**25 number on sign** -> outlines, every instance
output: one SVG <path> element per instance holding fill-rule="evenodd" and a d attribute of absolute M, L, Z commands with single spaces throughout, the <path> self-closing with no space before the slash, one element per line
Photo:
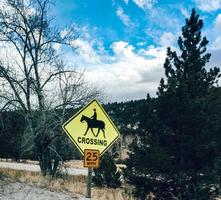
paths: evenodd
<path fill-rule="evenodd" d="M 98 168 L 99 166 L 99 159 L 100 155 L 99 150 L 95 150 L 85 149 L 84 152 L 84 167 L 93 168 Z"/>

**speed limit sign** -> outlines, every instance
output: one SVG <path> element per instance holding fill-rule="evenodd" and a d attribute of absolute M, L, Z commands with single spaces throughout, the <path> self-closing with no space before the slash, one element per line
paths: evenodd
<path fill-rule="evenodd" d="M 85 149 L 84 152 L 84 167 L 93 168 L 97 168 L 99 167 L 100 159 L 100 155 L 99 150 Z"/>

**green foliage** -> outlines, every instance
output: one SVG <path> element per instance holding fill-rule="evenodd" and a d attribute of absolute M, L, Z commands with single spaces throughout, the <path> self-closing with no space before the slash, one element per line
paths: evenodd
<path fill-rule="evenodd" d="M 126 135 L 135 135 L 137 127 L 138 122 L 139 124 L 138 114 L 141 106 L 145 100 L 141 99 L 142 100 L 138 100 L 125 102 L 116 103 L 118 102 L 113 103 L 109 103 L 106 105 L 104 105 L 104 107 L 108 114 L 120 130 L 120 131 L 123 136 Z"/>
<path fill-rule="evenodd" d="M 120 178 L 120 174 L 117 170 L 114 160 L 111 155 L 107 152 L 108 153 L 105 153 L 101 159 L 100 166 L 98 169 L 94 169 L 94 174 L 95 174 L 92 180 L 95 186 L 101 187 L 102 186 L 106 186 L 109 188 L 116 188 L 120 186 L 121 185 Z"/>
<path fill-rule="evenodd" d="M 112 152 L 112 156 L 114 156 L 114 158 L 118 158 L 117 162 L 119 163 L 123 163 L 124 161 L 122 158 L 122 149 L 128 149 L 128 144 L 130 143 L 127 138 L 133 138 L 136 134 L 138 130 L 138 125 L 140 122 L 139 114 L 142 110 L 143 109 L 143 105 L 147 102 L 143 99 L 139 100 L 133 100 L 126 102 L 121 102 L 109 103 L 105 105 L 104 106 L 104 107 L 108 114 L 111 118 L 116 126 L 118 127 L 121 137 L 116 143 L 114 143 L 112 149 L 111 147 Z"/>
<path fill-rule="evenodd" d="M 149 192 L 154 192 L 158 199 L 206 200 L 212 198 L 220 193 L 220 186 L 219 174 L 220 164 L 219 160 L 221 151 L 220 144 L 221 139 L 219 135 L 221 114 L 221 101 L 220 88 L 213 85 L 217 83 L 219 76 L 219 68 L 214 68 L 207 71 L 205 67 L 209 60 L 210 54 L 206 53 L 206 46 L 208 42 L 206 38 L 201 36 L 201 30 L 203 26 L 203 22 L 193 8 L 190 18 L 186 20 L 186 24 L 182 29 L 182 36 L 179 38 L 178 43 L 181 53 L 180 55 L 168 48 L 167 57 L 164 64 L 166 80 L 161 79 L 157 100 L 148 97 L 143 117 L 141 117 L 139 135 L 131 146 L 131 150 L 130 157 L 127 162 L 127 168 L 124 173 L 127 181 L 135 186 L 135 195 L 144 200 Z"/>
<path fill-rule="evenodd" d="M 22 142 L 21 138 L 23 134 L 25 123 L 23 116 L 16 112 L 3 112 L 0 115 L 0 157 L 5 158 L 11 158 L 17 160 L 20 158 L 22 151 Z"/>
<path fill-rule="evenodd" d="M 11 158 L 17 160 L 21 159 L 25 159 L 38 160 L 37 156 L 36 149 L 34 145 L 34 137 L 30 133 L 30 129 L 26 126 L 26 122 L 24 118 L 20 113 L 15 111 L 5 112 L 0 113 L 0 158 Z M 63 161 L 73 159 L 80 159 L 82 158 L 79 152 L 73 144 L 65 134 L 63 134 L 63 131 L 60 126 L 54 126 L 46 131 L 51 131 L 50 134 L 51 137 L 45 138 L 49 145 L 46 149 L 48 155 L 51 160 L 58 161 Z M 55 121 L 59 121 L 53 115 L 49 124 Z M 37 118 L 38 116 L 37 114 L 33 115 Z M 52 115 L 50 112 L 47 114 Z"/>

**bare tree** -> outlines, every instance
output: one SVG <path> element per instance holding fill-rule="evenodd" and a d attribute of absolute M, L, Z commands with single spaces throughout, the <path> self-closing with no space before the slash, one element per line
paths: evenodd
<path fill-rule="evenodd" d="M 52 110 L 62 109 L 62 115 L 56 125 L 63 122 L 65 115 L 65 111 L 68 106 L 79 104 L 93 94 L 97 94 L 90 90 L 86 90 L 87 92 L 79 91 L 85 88 L 82 78 L 83 72 L 79 73 L 74 69 L 68 66 L 61 60 L 61 55 L 56 49 L 56 47 L 68 46 L 75 50 L 72 42 L 78 38 L 76 30 L 72 27 L 61 32 L 58 28 L 51 26 L 51 20 L 48 16 L 47 12 L 50 8 L 51 4 L 50 0 L 4 0 L 5 9 L 0 10 L 0 42 L 1 49 L 0 56 L 0 81 L 2 86 L 0 92 L 0 97 L 2 109 L 15 109 L 20 111 L 25 117 L 27 125 L 26 130 L 30 134 L 30 138 L 33 138 L 34 146 L 36 150 L 41 169 L 43 175 L 51 174 L 53 170 L 51 165 L 50 150 L 52 141 L 58 136 L 53 131 L 52 125 L 55 123 L 52 119 Z M 52 91 L 57 91 L 57 96 L 53 95 Z"/>

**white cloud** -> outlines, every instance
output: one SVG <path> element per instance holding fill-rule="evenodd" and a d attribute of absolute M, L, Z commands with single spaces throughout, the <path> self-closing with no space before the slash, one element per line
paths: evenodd
<path fill-rule="evenodd" d="M 156 1 L 157 0 L 132 0 L 137 6 L 143 9 L 151 9 Z"/>
<path fill-rule="evenodd" d="M 77 68 L 86 68 L 85 73 L 85 80 L 91 84 L 96 86 L 104 91 L 111 101 L 123 101 L 135 99 L 145 98 L 147 93 L 155 95 L 159 84 L 160 78 L 164 76 L 163 64 L 166 56 L 166 48 L 162 46 L 154 47 L 156 46 L 150 46 L 146 47 L 143 43 L 137 48 L 129 42 L 123 41 L 115 41 L 110 46 L 110 48 L 107 52 L 102 42 L 96 37 L 90 37 L 90 31 L 86 31 L 88 36 L 78 39 L 74 42 L 79 48 L 77 50 L 77 54 L 69 54 L 68 58 L 70 64 L 79 66 Z M 169 39 L 172 34 L 167 32 L 167 34 Z M 167 37 L 165 36 L 161 38 Z"/>
<path fill-rule="evenodd" d="M 185 18 L 189 18 L 190 15 L 187 9 L 186 9 L 182 6 L 181 5 L 180 10 L 182 14 Z"/>
<path fill-rule="evenodd" d="M 159 44 L 164 47 L 168 47 L 173 45 L 176 40 L 177 37 L 176 34 L 174 34 L 170 32 L 164 32 L 160 38 Z"/>
<path fill-rule="evenodd" d="M 221 14 L 218 14 L 215 20 L 215 24 L 214 27 L 217 32 L 218 30 L 220 34 L 221 32 Z"/>
<path fill-rule="evenodd" d="M 111 99 L 113 101 L 123 101 L 132 99 L 145 98 L 146 94 L 149 93 L 152 95 L 155 95 L 160 79 L 163 75 L 163 66 L 164 60 L 166 56 L 166 50 L 165 48 L 150 46 L 149 48 L 136 51 L 135 47 L 123 41 L 119 41 L 113 43 L 111 47 L 113 51 L 113 56 L 108 57 L 100 64 L 92 65 L 88 66 L 87 70 L 85 75 L 87 80 L 94 84 L 100 88 L 102 88 Z"/>
<path fill-rule="evenodd" d="M 129 60 L 134 59 L 135 55 L 133 51 L 134 49 L 134 47 L 125 42 L 121 41 L 117 42 L 114 42 L 111 47 L 112 47 L 112 49 L 115 55 L 116 59 L 125 60 Z"/>
<path fill-rule="evenodd" d="M 0 0 L 0 10 L 4 11 L 5 12 L 9 12 L 7 13 L 13 12 L 13 9 L 7 4 L 6 0 Z"/>
<path fill-rule="evenodd" d="M 61 50 L 62 46 L 62 45 L 58 43 L 54 43 L 56 44 L 53 44 L 53 48 L 57 51 L 59 52 Z"/>
<path fill-rule="evenodd" d="M 118 16 L 125 26 L 129 27 L 134 26 L 133 22 L 131 20 L 128 15 L 126 15 L 121 7 L 118 7 L 117 11 L 116 12 L 117 16 Z"/>
<path fill-rule="evenodd" d="M 100 59 L 99 57 L 93 48 L 92 44 L 89 42 L 85 40 L 79 38 L 75 40 L 72 43 L 72 45 L 77 47 L 76 51 L 80 57 L 78 58 L 83 60 L 80 60 L 84 63 L 88 63 L 95 64 L 100 63 Z"/>
<path fill-rule="evenodd" d="M 212 45 L 212 49 L 215 50 L 221 49 L 221 37 L 218 37 L 214 40 L 216 41 L 213 41 Z"/>
<path fill-rule="evenodd" d="M 9 13 L 11 12 L 12 13 L 16 11 L 10 6 L 6 0 L 0 0 L 0 10 L 5 11 L 3 12 Z M 25 9 L 27 15 L 34 15 L 36 12 L 35 8 L 31 6 L 33 5 L 30 4 L 30 0 L 24 0 L 24 2 L 23 2 L 25 6 L 27 6 Z"/>
<path fill-rule="evenodd" d="M 213 27 L 205 31 L 206 35 L 208 35 L 210 41 L 212 41 L 210 48 L 212 50 L 216 50 L 221 49 L 221 14 L 218 14 L 214 22 L 214 23 Z"/>
<path fill-rule="evenodd" d="M 219 49 L 210 51 L 211 55 L 211 57 L 210 61 L 207 65 L 208 68 L 213 67 L 217 67 L 221 68 L 221 55 L 220 57 L 221 53 L 221 48 Z M 220 86 L 221 84 L 221 79 L 220 81 Z"/>
<path fill-rule="evenodd" d="M 62 30 L 60 34 L 62 38 L 64 38 L 68 35 L 69 31 L 67 29 L 63 29 L 65 30 Z"/>
<path fill-rule="evenodd" d="M 204 11 L 210 12 L 213 11 L 217 10 L 221 8 L 221 0 L 194 0 L 198 7 L 200 9 Z"/>

